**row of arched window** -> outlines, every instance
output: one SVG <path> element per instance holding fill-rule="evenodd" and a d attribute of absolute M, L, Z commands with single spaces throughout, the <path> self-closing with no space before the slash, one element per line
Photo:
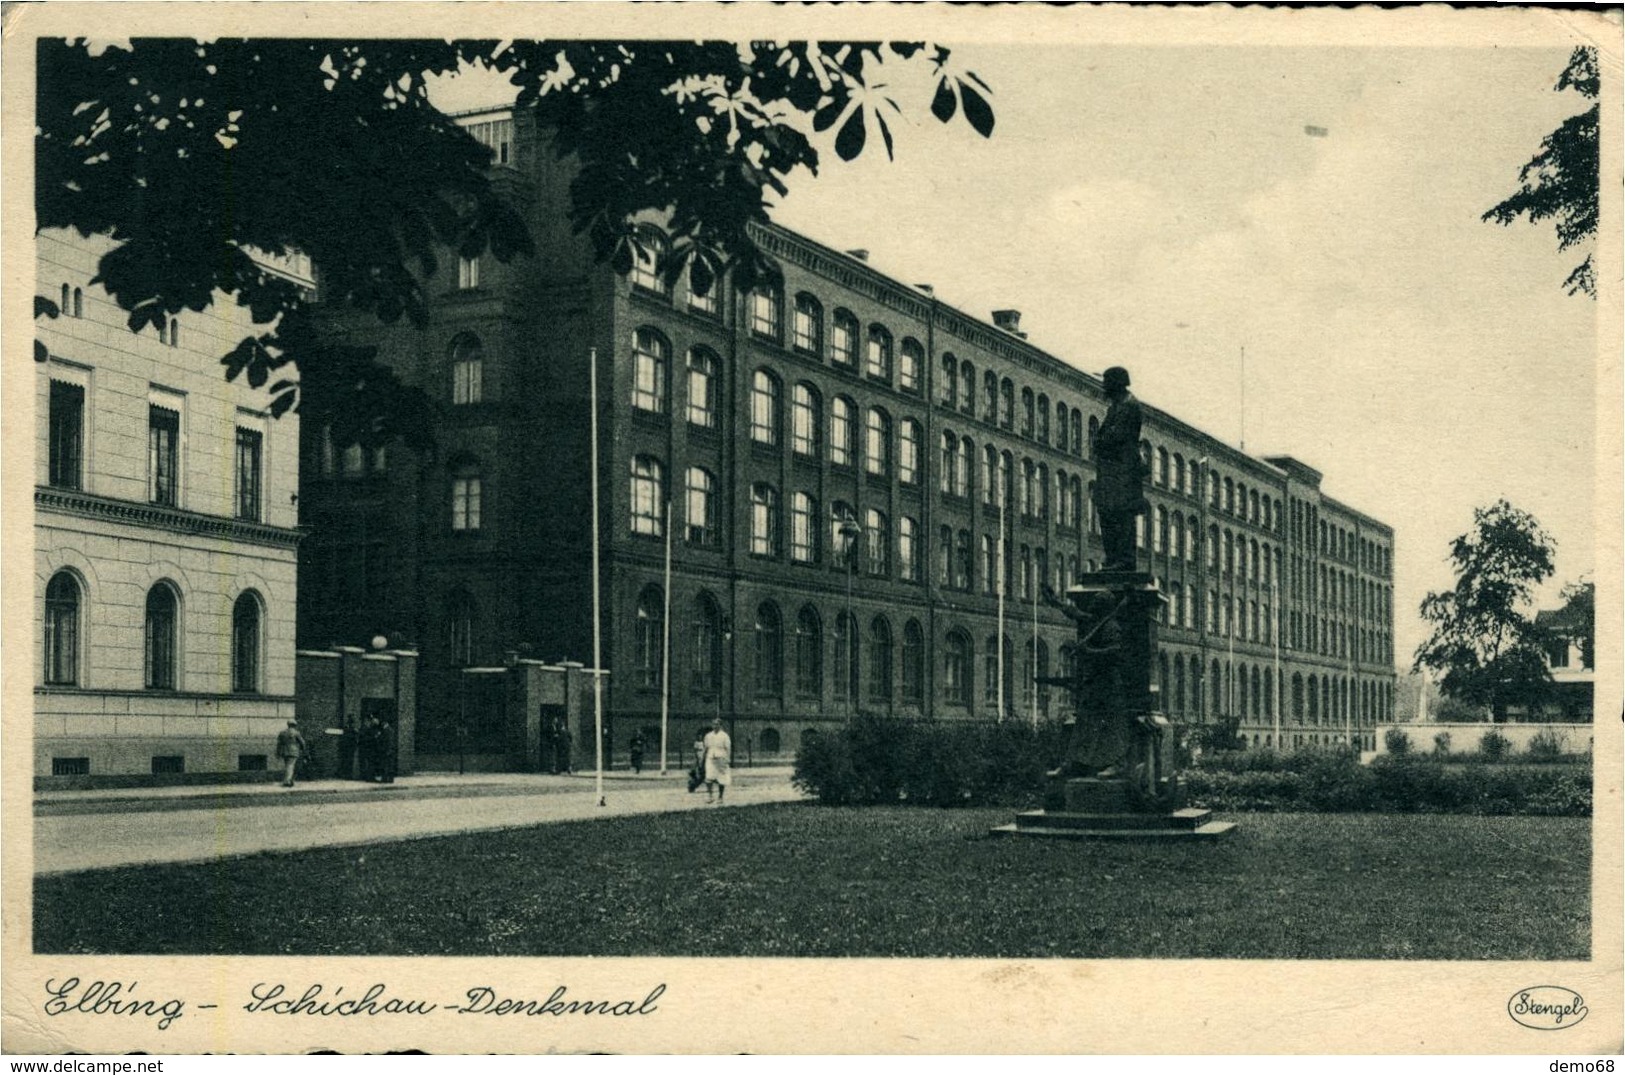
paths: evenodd
<path fill-rule="evenodd" d="M 850 612 L 838 612 L 827 627 L 823 615 L 810 603 L 801 606 L 788 623 L 777 602 L 769 600 L 757 605 L 751 629 L 749 680 L 754 697 L 781 701 L 787 696 L 826 701 L 854 712 L 860 707 L 891 704 L 922 705 L 925 700 L 928 647 L 920 621 L 909 617 L 898 632 L 886 614 L 872 615 L 864 622 Z M 716 599 L 702 590 L 686 607 L 672 610 L 684 622 L 672 624 L 674 691 L 688 690 L 695 698 L 714 699 L 722 692 L 724 617 Z M 652 583 L 640 592 L 635 609 L 633 682 L 643 689 L 660 689 L 664 672 L 665 598 L 662 588 Z M 947 633 L 941 667 L 944 700 L 957 706 L 971 704 L 975 650 L 968 632 L 956 627 Z M 1024 665 L 1013 664 L 1013 641 L 1007 637 L 1005 679 L 1010 697 L 1031 702 L 1035 675 L 1048 676 L 1048 643 L 1027 641 Z M 990 637 L 983 651 L 988 661 L 983 687 L 992 692 L 996 683 L 996 640 Z M 1038 700 L 1047 711 L 1049 699 L 1047 688 L 1039 688 Z M 1063 668 L 1070 669 L 1071 646 L 1063 646 Z"/>
<path fill-rule="evenodd" d="M 1182 655 L 1165 651 L 1158 654 L 1158 686 L 1164 710 L 1175 715 L 1231 716 L 1251 721 L 1274 720 L 1278 698 L 1282 706 L 1281 718 L 1303 725 L 1340 727 L 1347 717 L 1353 724 L 1369 727 L 1392 718 L 1392 685 L 1381 682 L 1337 676 L 1293 673 L 1288 697 L 1280 696 L 1286 685 L 1269 667 L 1246 662 L 1228 666 L 1215 659 L 1210 664 L 1205 682 L 1201 660 L 1194 654 Z"/>
<path fill-rule="evenodd" d="M 85 585 L 80 577 L 70 570 L 60 570 L 50 578 L 45 591 L 43 626 L 43 683 L 48 686 L 84 686 Z M 143 626 L 143 684 L 146 689 L 172 691 L 181 689 L 182 602 L 179 588 L 168 579 L 156 582 L 146 593 Z M 259 693 L 262 689 L 262 645 L 263 597 L 251 589 L 240 592 L 232 607 L 231 654 L 231 691 L 239 693 Z"/>

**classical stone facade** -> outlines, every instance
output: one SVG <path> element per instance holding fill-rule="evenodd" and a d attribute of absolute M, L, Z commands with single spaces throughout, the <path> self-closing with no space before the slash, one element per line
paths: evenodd
<path fill-rule="evenodd" d="M 108 242 L 53 231 L 38 237 L 37 293 L 59 304 L 61 314 L 35 323 L 49 357 L 36 366 L 35 597 L 35 777 L 96 780 L 262 771 L 277 733 L 293 713 L 298 419 L 271 419 L 265 393 L 224 381 L 218 357 L 252 330 L 246 314 L 227 300 L 135 334 L 109 296 L 89 283 Z M 293 264 L 276 266 L 309 283 Z"/>
<path fill-rule="evenodd" d="M 861 252 L 841 252 L 776 226 L 758 236 L 784 270 L 783 288 L 743 295 L 724 281 L 707 294 L 655 272 L 664 241 L 653 221 L 643 233 L 647 257 L 625 278 L 596 263 L 561 213 L 569 180 L 525 114 L 466 117 L 498 150 L 496 174 L 525 208 L 542 255 L 509 265 L 451 258 L 431 281 L 433 324 L 422 332 L 331 313 L 330 331 L 369 344 L 440 405 L 432 452 L 336 453 L 314 427 L 304 432 L 302 641 L 311 646 L 356 642 L 378 632 L 417 643 L 424 656 L 419 736 L 444 740 L 469 711 L 460 668 L 524 658 L 590 660 L 589 354 L 597 353 L 605 650 L 612 746 L 659 727 L 664 619 L 671 618 L 670 701 L 676 746 L 716 714 L 730 719 L 741 758 L 788 757 L 806 733 L 860 711 L 948 719 L 1057 720 L 1068 705 L 1062 691 L 1033 684 L 1072 667 L 1071 625 L 1041 599 L 1044 584 L 1060 591 L 1102 559 L 1090 498 L 1090 436 L 1106 409 L 1099 379 L 1025 342 L 1017 311 L 997 311 L 989 324 L 871 268 Z M 1164 710 L 1183 723 L 1235 718 L 1248 745 L 1364 742 L 1392 707 L 1392 528 L 1319 492 L 1320 473 L 1295 460 L 1251 458 L 1147 402 L 1144 453 L 1150 472 L 1139 559 L 1168 597 L 1157 670 Z M 668 527 L 673 539 L 670 601 L 662 577 Z"/>

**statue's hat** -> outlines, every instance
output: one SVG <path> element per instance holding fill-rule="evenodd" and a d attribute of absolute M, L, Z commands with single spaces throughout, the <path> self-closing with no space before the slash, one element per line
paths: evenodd
<path fill-rule="evenodd" d="M 1103 376 L 1104 387 L 1109 391 L 1115 388 L 1128 388 L 1131 382 L 1128 371 L 1124 367 L 1114 366 L 1105 370 Z"/>

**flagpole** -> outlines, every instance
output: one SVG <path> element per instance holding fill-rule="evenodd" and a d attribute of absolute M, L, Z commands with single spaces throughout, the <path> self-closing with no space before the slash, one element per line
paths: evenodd
<path fill-rule="evenodd" d="M 598 429 L 597 348 L 590 351 L 590 428 L 592 576 L 593 638 L 593 667 L 596 767 L 595 786 L 599 807 L 606 806 L 603 787 L 603 701 L 601 645 L 602 637 L 601 610 Z"/>
<path fill-rule="evenodd" d="M 997 645 L 997 720 L 1001 722 L 1005 719 L 1005 679 L 1006 675 L 1004 651 L 1005 631 L 1005 591 L 1006 587 L 1005 570 L 1006 515 L 1008 504 L 1006 484 L 1009 473 L 1008 468 L 1001 468 L 998 475 L 1000 506 L 1000 525 L 996 569 L 998 620 Z"/>
<path fill-rule="evenodd" d="M 1038 664 L 1038 594 L 1042 583 L 1037 577 L 1036 556 L 1032 563 L 1032 576 L 1029 580 L 1032 603 L 1032 677 L 1031 692 L 1032 704 L 1031 708 L 1033 729 L 1037 729 L 1039 725 L 1039 687 L 1037 679 L 1039 669 Z"/>
<path fill-rule="evenodd" d="M 1274 644 L 1274 742 L 1277 752 L 1284 750 L 1281 737 L 1282 698 L 1281 687 L 1281 614 L 1279 594 L 1279 570 L 1275 570 L 1272 579 L 1271 588 L 1274 622 L 1273 640 Z"/>
<path fill-rule="evenodd" d="M 661 751 L 660 775 L 665 776 L 668 771 L 667 755 L 670 700 L 670 655 L 672 580 L 672 552 L 671 499 L 668 494 L 665 505 L 665 540 L 664 595 L 662 651 Z"/>

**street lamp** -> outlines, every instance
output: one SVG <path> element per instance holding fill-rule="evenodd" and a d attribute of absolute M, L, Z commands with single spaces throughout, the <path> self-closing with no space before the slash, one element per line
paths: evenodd
<path fill-rule="evenodd" d="M 852 597 L 856 546 L 862 531 L 856 520 L 850 514 L 842 513 L 838 530 L 847 571 L 845 618 L 842 628 L 846 637 L 846 651 L 843 671 L 843 691 L 846 718 L 850 721 L 855 705 L 855 678 L 857 634 L 852 612 Z"/>

